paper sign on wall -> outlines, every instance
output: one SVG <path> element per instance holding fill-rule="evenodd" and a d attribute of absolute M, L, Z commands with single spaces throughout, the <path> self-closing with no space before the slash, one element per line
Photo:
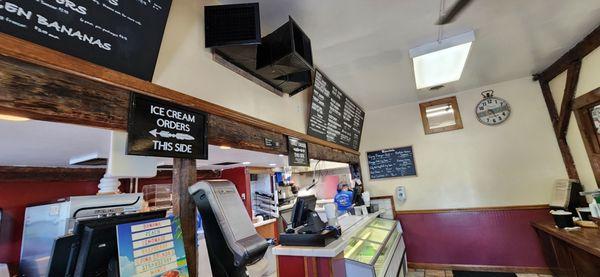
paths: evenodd
<path fill-rule="evenodd" d="M 119 268 L 120 276 L 140 276 L 185 277 L 189 276 L 188 271 L 180 222 L 178 218 L 162 218 L 117 225 L 117 237 L 119 260 Z"/>

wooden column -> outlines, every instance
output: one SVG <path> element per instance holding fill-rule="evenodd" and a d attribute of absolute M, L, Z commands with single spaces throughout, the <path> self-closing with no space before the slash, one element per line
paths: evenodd
<path fill-rule="evenodd" d="M 174 215 L 180 218 L 187 262 L 190 277 L 197 277 L 197 256 L 196 233 L 196 207 L 191 197 L 188 192 L 188 187 L 194 184 L 197 179 L 196 160 L 190 159 L 181 159 L 175 158 L 173 165 L 173 183 L 172 187 L 173 199 L 173 211 Z"/>

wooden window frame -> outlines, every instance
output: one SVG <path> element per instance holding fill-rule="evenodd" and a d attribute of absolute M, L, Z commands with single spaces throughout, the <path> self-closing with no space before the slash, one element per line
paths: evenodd
<path fill-rule="evenodd" d="M 452 96 L 427 102 L 420 103 L 420 112 L 422 120 L 424 131 L 426 135 L 457 130 L 463 129 L 463 125 L 456 96 Z M 440 105 L 443 104 L 450 104 L 454 112 L 455 125 L 434 129 L 430 128 L 429 121 L 426 115 L 426 108 L 433 106 Z"/>
<path fill-rule="evenodd" d="M 595 106 L 600 104 L 600 87 L 599 87 L 583 95 L 576 98 L 573 103 L 573 110 L 579 129 L 594 175 L 596 182 L 600 183 L 600 141 L 598 138 L 596 130 L 590 114 L 590 109 Z"/>

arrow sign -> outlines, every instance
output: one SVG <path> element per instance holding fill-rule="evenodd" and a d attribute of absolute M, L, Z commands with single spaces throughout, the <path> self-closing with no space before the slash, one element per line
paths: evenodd
<path fill-rule="evenodd" d="M 192 142 L 195 138 L 192 136 L 187 134 L 181 133 L 171 133 L 167 131 L 157 131 L 157 129 L 154 129 L 148 132 L 153 135 L 155 137 L 159 136 L 165 138 L 175 138 L 179 140 L 192 140 Z"/>

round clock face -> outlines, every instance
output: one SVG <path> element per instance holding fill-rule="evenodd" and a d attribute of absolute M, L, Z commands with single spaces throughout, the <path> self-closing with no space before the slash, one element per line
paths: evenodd
<path fill-rule="evenodd" d="M 496 97 L 486 97 L 477 104 L 476 111 L 476 115 L 478 119 L 482 124 L 489 125 L 497 125 L 502 123 L 507 120 L 510 115 L 511 111 L 510 107 L 507 101 L 503 99 Z"/>

